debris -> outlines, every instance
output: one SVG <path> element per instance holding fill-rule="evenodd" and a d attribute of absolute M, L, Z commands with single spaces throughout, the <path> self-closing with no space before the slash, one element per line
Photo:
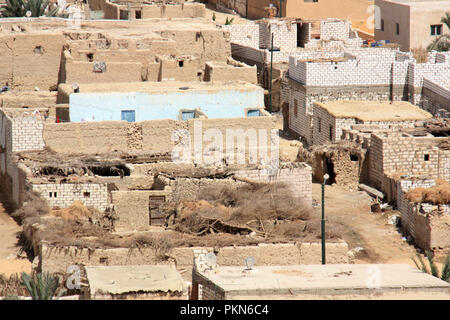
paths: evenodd
<path fill-rule="evenodd" d="M 366 192 L 373 197 L 375 197 L 379 199 L 383 199 L 384 198 L 384 194 L 380 191 L 379 191 L 374 188 L 368 186 L 364 184 L 359 184 L 359 188 L 364 191 Z"/>
<path fill-rule="evenodd" d="M 388 224 L 395 225 L 393 226 L 398 226 L 400 222 L 400 216 L 398 215 L 393 215 L 389 216 L 388 220 Z"/>

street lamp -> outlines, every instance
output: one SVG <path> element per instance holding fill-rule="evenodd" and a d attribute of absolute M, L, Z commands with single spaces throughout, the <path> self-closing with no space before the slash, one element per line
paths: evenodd
<path fill-rule="evenodd" d="M 273 45 L 273 32 L 271 35 L 271 46 L 269 50 L 271 53 L 271 59 L 270 70 L 269 89 L 269 111 L 272 112 L 272 74 L 273 56 L 273 52 L 276 51 L 280 51 L 280 48 L 274 48 Z"/>
<path fill-rule="evenodd" d="M 326 264 L 325 245 L 325 214 L 324 207 L 325 201 L 324 197 L 325 191 L 325 184 L 330 175 L 326 174 L 325 173 L 324 178 L 322 185 L 322 210 L 321 229 L 322 251 L 322 264 L 324 265 Z"/>

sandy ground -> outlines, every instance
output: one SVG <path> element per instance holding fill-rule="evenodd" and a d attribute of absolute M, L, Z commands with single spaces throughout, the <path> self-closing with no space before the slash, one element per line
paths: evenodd
<path fill-rule="evenodd" d="M 31 272 L 31 262 L 25 258 L 21 259 L 17 259 L 17 254 L 21 248 L 17 244 L 17 234 L 21 231 L 21 227 L 10 217 L 0 199 L 0 274 L 4 274 L 8 276 L 14 273 Z"/>
<path fill-rule="evenodd" d="M 400 233 L 395 226 L 388 224 L 388 217 L 393 214 L 398 214 L 398 211 L 387 212 L 383 215 L 380 213 L 371 213 L 370 209 L 371 197 L 363 191 L 351 192 L 337 185 L 325 185 L 325 213 L 327 221 L 332 221 L 343 226 L 345 231 L 343 236 L 349 245 L 349 249 L 357 247 L 363 247 L 364 251 L 361 255 L 355 259 L 355 263 L 403 263 L 415 266 L 411 259 L 416 253 L 416 249 L 405 241 Z M 321 184 L 313 183 L 313 199 L 321 204 Z M 316 210 L 320 215 L 320 206 Z"/>

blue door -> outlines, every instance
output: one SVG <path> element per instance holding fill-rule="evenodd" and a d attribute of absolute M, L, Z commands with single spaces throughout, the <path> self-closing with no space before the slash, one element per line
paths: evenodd
<path fill-rule="evenodd" d="M 121 113 L 121 120 L 125 120 L 129 122 L 135 122 L 135 110 L 122 110 Z"/>

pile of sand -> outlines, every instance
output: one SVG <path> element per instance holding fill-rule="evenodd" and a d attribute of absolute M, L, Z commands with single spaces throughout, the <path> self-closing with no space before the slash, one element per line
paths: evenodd
<path fill-rule="evenodd" d="M 450 204 L 450 184 L 445 181 L 440 180 L 436 181 L 436 185 L 430 188 L 423 188 L 421 187 L 409 190 L 406 194 L 406 199 L 411 202 L 416 203 L 428 203 L 437 205 L 438 204 Z"/>
<path fill-rule="evenodd" d="M 81 201 L 74 201 L 69 208 L 54 208 L 50 210 L 50 215 L 57 217 L 60 217 L 66 220 L 81 220 L 86 219 L 92 216 L 93 214 L 92 210 L 88 209 Z"/>

